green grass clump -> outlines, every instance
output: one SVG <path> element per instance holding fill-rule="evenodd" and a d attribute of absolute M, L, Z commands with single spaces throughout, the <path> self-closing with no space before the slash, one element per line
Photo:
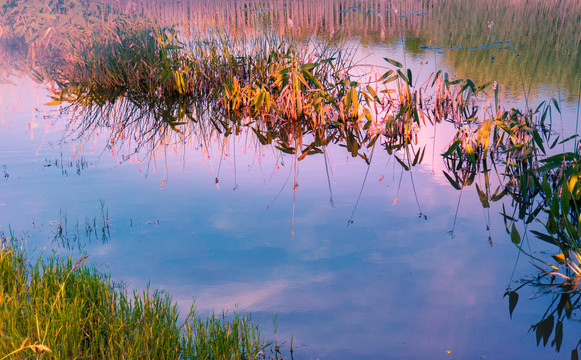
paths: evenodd
<path fill-rule="evenodd" d="M 86 265 L 83 257 L 74 263 L 70 257 L 53 256 L 45 260 L 39 258 L 31 265 L 27 260 L 25 251 L 13 241 L 3 240 L 0 246 L 0 359 L 139 359 L 255 359 L 264 357 L 264 350 L 269 344 L 264 342 L 257 328 L 246 315 L 234 314 L 233 319 L 227 320 L 225 316 L 204 318 L 196 317 L 192 307 L 183 323 L 179 322 L 177 306 L 165 292 L 146 290 L 140 293 L 128 294 L 126 290 L 115 285 L 109 277 Z"/>

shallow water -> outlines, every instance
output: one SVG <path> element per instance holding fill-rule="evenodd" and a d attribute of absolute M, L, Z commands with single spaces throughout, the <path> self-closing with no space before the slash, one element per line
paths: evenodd
<path fill-rule="evenodd" d="M 194 300 L 199 313 L 230 311 L 237 308 L 251 312 L 267 338 L 273 339 L 273 319 L 276 315 L 277 338 L 287 359 L 292 338 L 295 359 L 414 358 L 454 359 L 461 358 L 551 358 L 567 356 L 577 343 L 581 329 L 577 321 L 566 322 L 561 355 L 548 345 L 539 347 L 529 327 L 539 321 L 552 300 L 548 295 L 529 300 L 535 289 L 524 288 L 511 320 L 504 292 L 513 282 L 538 272 L 509 240 L 501 214 L 503 203 L 509 209 L 513 206 L 506 198 L 483 210 L 474 186 L 457 192 L 443 175 L 442 154 L 456 130 L 445 124 L 421 130 L 419 143 L 427 146 L 423 163 L 406 172 L 388 152 L 377 147 L 369 167 L 361 158 L 353 158 L 343 147 L 329 146 L 325 153 L 307 157 L 299 162 L 271 147 L 258 147 L 250 130 L 224 140 L 219 137 L 135 149 L 139 141 L 127 141 L 111 148 L 107 141 L 112 129 L 72 133 L 67 125 L 83 120 L 62 107 L 43 105 L 49 101 L 47 89 L 22 75 L 10 79 L 16 84 L 0 84 L 0 163 L 5 174 L 0 180 L 0 231 L 22 233 L 31 252 L 49 249 L 76 254 L 86 251 L 91 262 L 131 289 L 164 288 L 185 312 Z M 458 64 L 450 50 L 444 54 L 411 50 L 411 37 L 395 33 L 394 41 L 372 38 L 377 43 L 360 47 L 357 57 L 379 65 L 383 56 L 398 59 L 422 78 L 437 68 L 464 77 L 470 64 Z M 554 97 L 562 101 L 564 134 L 574 132 L 577 107 L 573 91 L 560 83 L 543 82 L 543 75 L 531 83 L 530 103 Z M 520 106 L 526 101 L 510 78 L 502 101 Z M 406 29 L 430 34 L 430 14 L 422 15 L 423 27 Z M 526 244 L 533 251 L 551 250 L 531 237 Z M 434 32 L 447 47 L 466 40 L 442 39 L 442 32 Z M 473 77 L 486 78 L 488 74 L 476 72 Z M 295 15 L 293 30 L 300 21 Z M 354 36 L 365 44 L 365 37 Z M 426 46 L 435 42 L 425 38 Z"/>

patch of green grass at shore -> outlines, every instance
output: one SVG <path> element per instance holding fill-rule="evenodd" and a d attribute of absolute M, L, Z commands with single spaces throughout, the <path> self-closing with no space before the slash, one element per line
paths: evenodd
<path fill-rule="evenodd" d="M 265 350 L 269 345 L 263 339 L 257 328 L 247 315 L 235 314 L 231 320 L 215 316 L 200 318 L 195 315 L 192 307 L 184 321 L 180 322 L 177 307 L 166 293 L 159 291 L 136 293 L 128 294 L 126 290 L 115 285 L 110 278 L 84 263 L 85 257 L 73 262 L 72 258 L 54 256 L 29 262 L 26 253 L 15 240 L 0 239 L 0 359 L 225 359 L 251 359 L 264 358 Z"/>

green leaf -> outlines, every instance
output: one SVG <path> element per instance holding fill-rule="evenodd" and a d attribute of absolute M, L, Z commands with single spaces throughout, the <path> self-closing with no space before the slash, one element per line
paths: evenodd
<path fill-rule="evenodd" d="M 298 161 L 300 161 L 304 159 L 308 154 L 310 154 L 311 147 L 309 146 L 307 146 L 302 152 L 300 156 L 298 157 Z"/>
<path fill-rule="evenodd" d="M 558 194 L 556 191 L 553 195 L 553 196 L 550 203 L 550 209 L 553 216 L 558 217 L 559 215 L 559 203 Z"/>
<path fill-rule="evenodd" d="M 555 218 L 552 213 L 550 213 L 546 223 L 545 226 L 549 234 L 556 234 L 557 232 L 557 224 Z"/>
<path fill-rule="evenodd" d="M 275 145 L 275 149 L 276 148 L 285 153 L 290 154 L 294 154 L 294 148 L 291 148 L 284 146 L 285 147 L 281 146 Z"/>
<path fill-rule="evenodd" d="M 302 72 L 304 76 L 310 80 L 313 84 L 317 86 L 317 88 L 322 89 L 323 87 L 322 83 L 309 71 L 307 70 L 303 70 Z"/>
<path fill-rule="evenodd" d="M 412 162 L 412 166 L 416 166 L 414 165 L 418 164 L 419 159 L 421 154 L 421 150 L 420 150 L 416 153 L 415 154 L 414 158 Z"/>
<path fill-rule="evenodd" d="M 267 145 L 268 143 L 268 142 L 267 138 L 260 133 L 256 128 L 252 128 L 253 132 L 255 133 L 259 140 L 262 145 Z"/>
<path fill-rule="evenodd" d="M 542 327 L 543 321 L 540 321 L 540 322 L 532 326 L 531 328 L 535 329 L 535 333 L 537 344 L 538 347 L 542 338 Z"/>
<path fill-rule="evenodd" d="M 572 139 L 576 138 L 580 135 L 577 134 L 573 134 L 575 135 L 570 136 L 563 140 L 558 143 L 561 144 L 562 144 L 566 142 L 571 140 Z M 558 139 L 558 138 L 554 141 L 556 142 Z M 554 148 L 554 145 L 553 146 Z"/>
<path fill-rule="evenodd" d="M 469 79 L 467 79 L 465 85 L 461 88 L 460 92 L 462 93 L 463 92 L 467 89 L 470 88 L 470 89 L 472 92 L 472 93 L 476 92 L 476 87 L 474 83 Z"/>
<path fill-rule="evenodd" d="M 498 109 L 499 105 L 499 96 L 498 98 L 499 90 L 499 86 L 498 82 L 494 89 L 495 105 L 495 113 Z"/>
<path fill-rule="evenodd" d="M 513 151 L 524 147 L 524 144 L 518 144 L 508 149 L 503 151 L 502 153 L 504 154 L 505 153 L 511 152 Z"/>
<path fill-rule="evenodd" d="M 496 190 L 495 193 L 491 196 L 490 200 L 494 202 L 496 202 L 504 197 L 508 192 L 509 191 L 505 188 L 503 188 L 500 185 Z M 502 191 L 499 194 L 499 190 L 502 188 Z"/>
<path fill-rule="evenodd" d="M 384 60 L 393 65 L 397 67 L 401 68 L 404 66 L 401 63 L 392 59 L 386 58 L 384 56 Z"/>
<path fill-rule="evenodd" d="M 536 130 L 534 130 L 532 134 L 533 134 L 533 139 L 535 142 L 539 147 L 543 154 L 545 154 L 545 151 L 542 140 L 540 136 Z"/>
<path fill-rule="evenodd" d="M 367 145 L 367 147 L 368 149 L 374 146 L 376 142 L 379 137 L 379 134 L 378 134 L 374 136 L 373 136 Z"/>
<path fill-rule="evenodd" d="M 461 144 L 461 140 L 455 140 L 457 141 L 453 142 L 445 153 L 441 154 L 442 157 L 447 157 L 451 155 L 459 146 Z"/>
<path fill-rule="evenodd" d="M 560 318 L 562 313 L 562 312 L 570 301 L 569 294 L 567 293 L 562 293 L 560 297 L 559 303 L 557 307 L 558 314 L 558 318 Z"/>
<path fill-rule="evenodd" d="M 514 244 L 518 245 L 521 241 L 521 239 L 520 234 L 519 234 L 517 229 L 516 228 L 515 223 L 512 224 L 512 229 L 510 234 L 511 240 Z"/>
<path fill-rule="evenodd" d="M 438 70 L 435 75 L 431 85 L 433 87 L 435 83 L 439 78 L 441 76 L 442 70 Z"/>
<path fill-rule="evenodd" d="M 368 92 L 375 100 L 377 102 L 381 104 L 381 102 L 378 96 L 377 95 L 376 91 L 369 85 L 367 85 L 366 88 Z"/>
<path fill-rule="evenodd" d="M 448 175 L 444 170 L 443 172 L 445 176 L 453 187 L 458 190 L 461 190 L 462 188 L 459 183 L 452 179 L 450 175 Z"/>
<path fill-rule="evenodd" d="M 320 64 L 316 63 L 306 63 L 300 66 L 301 70 L 305 70 L 309 71 L 318 66 Z"/>
<path fill-rule="evenodd" d="M 543 334 L 542 332 L 544 346 L 546 346 L 551 335 L 553 330 L 554 324 L 554 315 L 550 315 L 548 318 L 543 321 Z"/>
<path fill-rule="evenodd" d="M 409 171 L 409 166 L 404 163 L 401 159 L 394 154 L 395 159 L 399 162 L 406 171 Z"/>
<path fill-rule="evenodd" d="M 511 291 L 506 294 L 505 292 L 505 297 L 508 293 L 509 299 L 509 313 L 511 320 L 512 318 L 512 314 L 517 304 L 519 297 L 518 293 L 515 291 Z"/>
<path fill-rule="evenodd" d="M 404 80 L 408 85 L 412 85 L 410 83 L 410 81 L 406 75 L 400 70 L 398 68 L 397 72 L 400 78 Z"/>
<path fill-rule="evenodd" d="M 543 175 L 542 188 L 545 194 L 546 199 L 550 199 L 552 196 L 552 192 L 550 186 L 548 182 L 548 179 L 546 174 Z"/>
<path fill-rule="evenodd" d="M 485 208 L 489 208 L 490 206 L 488 199 L 485 193 L 479 188 L 478 184 L 476 184 L 476 187 L 478 195 L 483 207 Z"/>
<path fill-rule="evenodd" d="M 531 230 L 531 232 L 541 240 L 542 240 L 553 245 L 557 245 L 558 247 L 558 244 L 555 239 L 554 239 L 550 236 L 534 230 Z"/>
<path fill-rule="evenodd" d="M 359 105 L 358 97 L 358 93 L 355 87 L 352 87 L 349 92 L 350 92 L 351 100 L 352 105 L 353 103 L 353 109 L 354 111 L 358 111 Z"/>
<path fill-rule="evenodd" d="M 571 360 L 579 360 L 578 350 L 576 348 L 572 350 L 571 355 Z"/>
<path fill-rule="evenodd" d="M 260 92 L 255 101 L 255 109 L 258 110 L 260 108 L 264 101 L 265 94 L 264 92 Z"/>
<path fill-rule="evenodd" d="M 564 162 L 576 160 L 578 157 L 578 155 L 574 153 L 568 152 L 564 153 L 563 153 L 556 155 L 540 160 L 541 162 L 546 163 L 557 163 L 559 167 L 563 162 Z"/>
<path fill-rule="evenodd" d="M 394 73 L 393 70 L 389 70 L 383 74 L 378 80 L 378 82 L 388 78 Z"/>
<path fill-rule="evenodd" d="M 559 106 L 558 103 L 555 98 L 553 98 L 551 99 L 556 109 L 559 113 L 560 115 L 561 113 L 561 111 Z"/>

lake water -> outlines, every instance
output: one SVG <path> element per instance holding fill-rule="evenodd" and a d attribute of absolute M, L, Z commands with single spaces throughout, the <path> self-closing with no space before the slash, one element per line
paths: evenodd
<path fill-rule="evenodd" d="M 144 134 L 144 128 L 130 128 L 117 133 L 114 126 L 84 126 L 84 113 L 67 110 L 66 105 L 50 106 L 50 86 L 36 83 L 19 71 L 0 87 L 0 232 L 22 234 L 30 251 L 87 252 L 90 262 L 131 289 L 158 288 L 166 290 L 185 312 L 193 301 L 201 314 L 239 309 L 250 312 L 268 340 L 273 338 L 273 318 L 284 358 L 288 358 L 292 340 L 294 359 L 428 359 L 568 358 L 581 333 L 578 311 L 564 325 L 564 338 L 560 354 L 549 344 L 539 346 L 530 326 L 540 321 L 555 295 L 540 295 L 533 287 L 522 287 L 518 304 L 511 317 L 505 291 L 539 272 L 511 241 L 500 213 L 515 206 L 507 197 L 484 210 L 474 185 L 456 191 L 441 171 L 448 170 L 441 156 L 457 132 L 450 123 L 422 128 L 417 144 L 426 148 L 423 162 L 407 172 L 384 148 L 367 149 L 371 164 L 332 143 L 321 153 L 299 160 L 270 146 L 261 146 L 249 129 L 225 138 L 194 127 L 186 138 L 176 134 Z M 361 63 L 384 67 L 383 56 L 398 60 L 424 80 L 436 69 L 479 82 L 498 81 L 505 106 L 535 107 L 541 100 L 557 99 L 563 115 L 553 114 L 554 130 L 566 136 L 575 133 L 581 77 L 579 6 L 577 2 L 507 1 L 389 1 L 211 2 L 133 2 L 121 4 L 124 10 L 154 16 L 186 33 L 197 27 L 219 25 L 231 32 L 277 31 L 300 41 L 342 32 L 357 49 L 354 56 Z M 535 253 L 555 251 L 532 237 L 526 239 L 526 248 Z M 475 182 L 482 186 L 484 174 L 478 173 Z"/>

